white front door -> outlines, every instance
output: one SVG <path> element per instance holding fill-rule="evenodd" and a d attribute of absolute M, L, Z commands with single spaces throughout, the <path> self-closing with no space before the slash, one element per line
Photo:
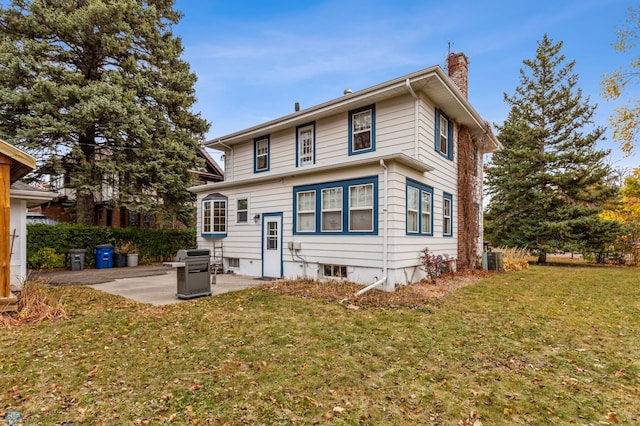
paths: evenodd
<path fill-rule="evenodd" d="M 262 262 L 263 276 L 271 278 L 282 278 L 282 213 L 268 213 L 263 215 L 263 230 L 262 253 Z"/>

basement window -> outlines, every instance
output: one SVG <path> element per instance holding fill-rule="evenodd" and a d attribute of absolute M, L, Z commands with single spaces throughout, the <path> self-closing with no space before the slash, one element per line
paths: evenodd
<path fill-rule="evenodd" d="M 238 268 L 240 267 L 239 258 L 227 258 L 228 266 L 230 268 Z"/>
<path fill-rule="evenodd" d="M 321 267 L 323 277 L 332 278 L 347 278 L 347 267 L 343 265 L 322 264 Z"/>

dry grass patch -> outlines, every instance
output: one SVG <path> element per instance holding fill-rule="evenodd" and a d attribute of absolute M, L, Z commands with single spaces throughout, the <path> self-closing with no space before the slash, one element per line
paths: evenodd
<path fill-rule="evenodd" d="M 352 308 L 405 308 L 420 309 L 428 305 L 432 305 L 455 290 L 472 284 L 489 275 L 487 271 L 469 271 L 453 274 L 447 274 L 438 278 L 435 284 L 428 280 L 424 280 L 418 283 L 400 286 L 395 292 L 385 292 L 378 290 L 372 290 L 359 296 L 355 295 L 364 286 L 345 281 L 319 281 L 307 279 L 286 280 L 279 280 L 271 282 L 260 287 L 262 289 L 280 294 L 318 300 L 340 303 Z"/>
<path fill-rule="evenodd" d="M 60 302 L 60 300 L 52 296 L 45 288 L 48 283 L 44 280 L 27 281 L 24 285 L 18 296 L 18 311 L 0 314 L 0 327 L 7 327 L 16 326 L 29 323 L 36 323 L 44 321 L 53 321 L 65 318 L 67 317 L 67 311 Z"/>

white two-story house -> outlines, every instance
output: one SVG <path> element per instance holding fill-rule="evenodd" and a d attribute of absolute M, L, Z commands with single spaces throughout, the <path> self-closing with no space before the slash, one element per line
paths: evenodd
<path fill-rule="evenodd" d="M 378 283 L 379 288 L 389 291 L 424 278 L 419 257 L 423 249 L 456 260 L 458 268 L 474 266 L 482 246 L 482 154 L 495 151 L 500 145 L 486 123 L 467 100 L 467 57 L 461 53 L 448 56 L 448 74 L 438 65 L 356 92 L 346 91 L 344 96 L 259 125 L 208 141 L 206 146 L 225 152 L 225 181 L 190 188 L 198 198 L 198 247 L 210 249 L 223 256 L 224 269 L 251 276 L 281 278 L 343 279 L 362 284 Z"/>

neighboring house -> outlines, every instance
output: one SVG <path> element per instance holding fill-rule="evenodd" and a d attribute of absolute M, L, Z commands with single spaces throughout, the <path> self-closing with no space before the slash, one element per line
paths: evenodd
<path fill-rule="evenodd" d="M 29 217 L 28 209 L 40 206 L 41 204 L 49 202 L 56 198 L 58 194 L 48 191 L 41 190 L 28 185 L 22 182 L 18 181 L 12 184 L 10 188 L 11 210 L 10 217 L 10 230 L 11 276 L 10 280 L 12 288 L 20 288 L 27 276 L 27 225 L 29 221 Z M 52 223 L 45 218 L 40 218 L 37 223 Z"/>
<path fill-rule="evenodd" d="M 189 188 L 198 195 L 198 248 L 223 248 L 225 269 L 252 276 L 325 279 L 338 278 L 364 284 L 374 284 L 390 292 L 398 285 L 416 282 L 424 277 L 419 257 L 423 249 L 456 260 L 458 268 L 473 267 L 482 248 L 482 154 L 496 151 L 500 146 L 489 126 L 467 101 L 467 57 L 461 53 L 448 56 L 449 77 L 438 65 L 356 92 L 345 90 L 344 96 L 310 108 L 296 111 L 292 114 L 209 141 L 205 145 L 225 152 L 225 181 Z"/>
<path fill-rule="evenodd" d="M 95 225 L 102 226 L 124 227 L 131 226 L 140 227 L 140 213 L 123 208 L 114 209 L 109 206 L 109 202 L 116 194 L 117 189 L 107 183 L 113 179 L 106 179 L 101 191 L 94 193 Z M 72 177 L 71 172 L 67 171 L 62 175 L 51 177 L 51 189 L 59 192 L 60 196 L 57 200 L 42 207 L 39 211 L 48 217 L 59 222 L 70 222 L 74 220 L 70 207 L 75 199 L 75 192 L 70 186 Z M 204 184 L 222 181 L 225 177 L 222 169 L 203 147 L 197 149 L 197 157 L 204 159 L 204 168 L 189 170 L 195 175 L 196 184 Z M 151 213 L 143 217 L 145 227 L 149 227 L 155 219 Z"/>

